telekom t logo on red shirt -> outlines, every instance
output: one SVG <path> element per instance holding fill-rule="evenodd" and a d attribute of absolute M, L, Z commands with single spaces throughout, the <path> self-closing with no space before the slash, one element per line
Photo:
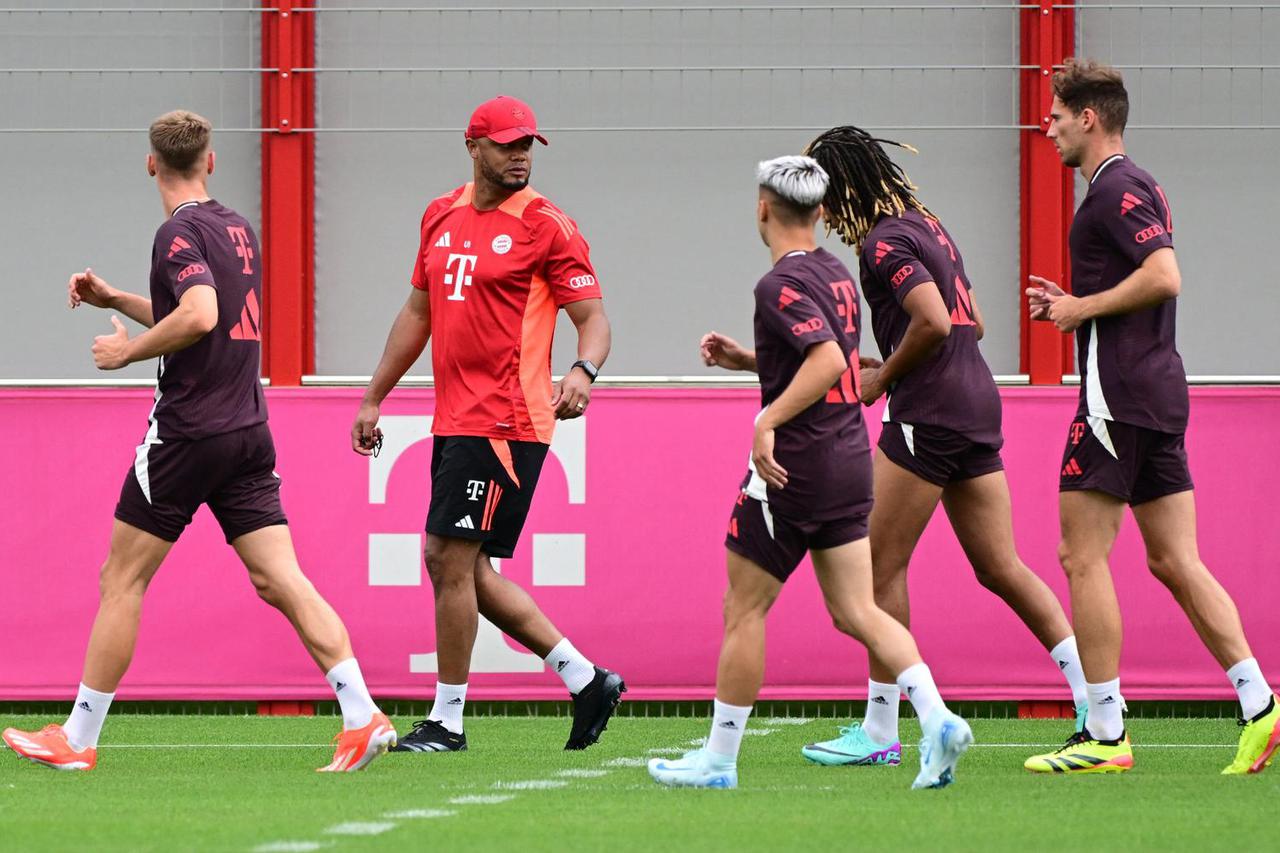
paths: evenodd
<path fill-rule="evenodd" d="M 475 269 L 478 258 L 476 255 L 456 254 L 450 254 L 446 263 L 446 272 L 443 278 L 444 285 L 454 285 L 454 291 L 446 298 L 450 301 L 464 301 L 465 297 L 461 288 L 472 285 L 472 277 L 471 272 Z"/>

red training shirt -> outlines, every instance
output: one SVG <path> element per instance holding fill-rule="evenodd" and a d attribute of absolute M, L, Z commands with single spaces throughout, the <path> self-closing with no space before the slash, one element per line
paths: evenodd
<path fill-rule="evenodd" d="M 589 247 L 573 220 L 528 186 L 491 211 L 477 210 L 472 204 L 473 184 L 469 183 L 430 203 L 422 219 L 420 248 L 411 278 L 412 286 L 429 292 L 436 403 L 432 432 L 436 435 L 463 435 L 551 444 L 555 420 L 551 400 L 551 352 L 557 311 L 562 305 L 602 296 L 589 256 Z"/>

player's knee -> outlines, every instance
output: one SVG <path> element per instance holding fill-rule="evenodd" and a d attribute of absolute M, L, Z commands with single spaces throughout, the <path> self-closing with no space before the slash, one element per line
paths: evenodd
<path fill-rule="evenodd" d="M 866 625 L 874 608 L 858 605 L 846 605 L 839 608 L 833 607 L 828 608 L 834 627 L 840 632 L 861 643 L 866 634 Z"/>
<path fill-rule="evenodd" d="M 1018 567 L 1014 564 L 1005 564 L 995 561 L 978 561 L 973 564 L 975 577 L 981 586 L 989 591 L 998 595 L 1003 595 L 1011 586 Z"/>
<path fill-rule="evenodd" d="M 732 628 L 749 621 L 764 619 L 769 609 L 770 602 L 762 597 L 749 595 L 730 587 L 725 594 L 723 605 L 723 614 L 726 627 Z"/>
<path fill-rule="evenodd" d="M 1064 572 L 1068 579 L 1086 577 L 1096 566 L 1098 561 L 1081 549 L 1064 540 L 1059 543 L 1058 550 L 1058 558 Z"/>
<path fill-rule="evenodd" d="M 1148 554 L 1148 567 L 1152 575 L 1176 595 L 1200 568 L 1200 561 L 1195 557 L 1173 554 Z"/>
<path fill-rule="evenodd" d="M 123 595 L 139 595 L 145 592 L 147 584 L 139 571 L 122 561 L 109 557 L 100 568 L 99 581 L 100 599 L 106 599 Z"/>
<path fill-rule="evenodd" d="M 465 582 L 474 584 L 474 560 L 464 563 L 453 558 L 455 552 L 451 553 L 450 549 L 430 536 L 423 552 L 425 566 L 433 588 L 439 589 L 443 586 Z"/>

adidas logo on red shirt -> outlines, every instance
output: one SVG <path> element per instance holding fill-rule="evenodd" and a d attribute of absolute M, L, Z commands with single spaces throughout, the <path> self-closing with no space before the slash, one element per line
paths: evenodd
<path fill-rule="evenodd" d="M 886 243 L 878 241 L 875 248 L 875 262 L 877 265 L 882 261 L 885 256 L 893 251 L 893 247 Z"/>
<path fill-rule="evenodd" d="M 1121 216 L 1125 215 L 1138 206 L 1142 205 L 1143 201 L 1129 192 L 1125 192 L 1122 198 L 1121 205 Z"/>
<path fill-rule="evenodd" d="M 450 232 L 446 231 L 434 245 L 434 247 L 441 248 L 449 248 L 451 244 Z"/>

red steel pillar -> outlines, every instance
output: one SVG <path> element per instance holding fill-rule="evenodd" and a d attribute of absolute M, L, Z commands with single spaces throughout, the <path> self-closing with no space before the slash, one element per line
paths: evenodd
<path fill-rule="evenodd" d="M 1073 172 L 1062 165 L 1055 147 L 1046 136 L 1053 68 L 1074 52 L 1074 9 L 1070 0 L 1040 0 L 1039 6 L 1021 10 L 1021 65 L 1034 67 L 1023 70 L 1020 87 L 1020 124 L 1036 128 L 1021 131 L 1021 283 L 1019 289 L 1021 327 L 1021 366 L 1033 384 L 1061 384 L 1063 375 L 1072 369 L 1072 337 L 1059 333 L 1050 323 L 1029 321 L 1025 289 L 1028 275 L 1034 274 L 1059 283 L 1065 290 L 1070 290 L 1068 231 L 1074 208 Z"/>
<path fill-rule="evenodd" d="M 294 10 L 306 0 L 265 0 L 261 33 L 263 67 L 276 70 L 264 72 L 262 87 L 262 207 L 264 270 L 263 339 L 264 373 L 275 386 L 300 385 L 302 375 L 314 372 L 314 134 L 296 131 L 314 127 L 314 75 L 308 71 L 298 75 L 293 69 L 314 67 L 315 43 L 314 13 Z"/>

